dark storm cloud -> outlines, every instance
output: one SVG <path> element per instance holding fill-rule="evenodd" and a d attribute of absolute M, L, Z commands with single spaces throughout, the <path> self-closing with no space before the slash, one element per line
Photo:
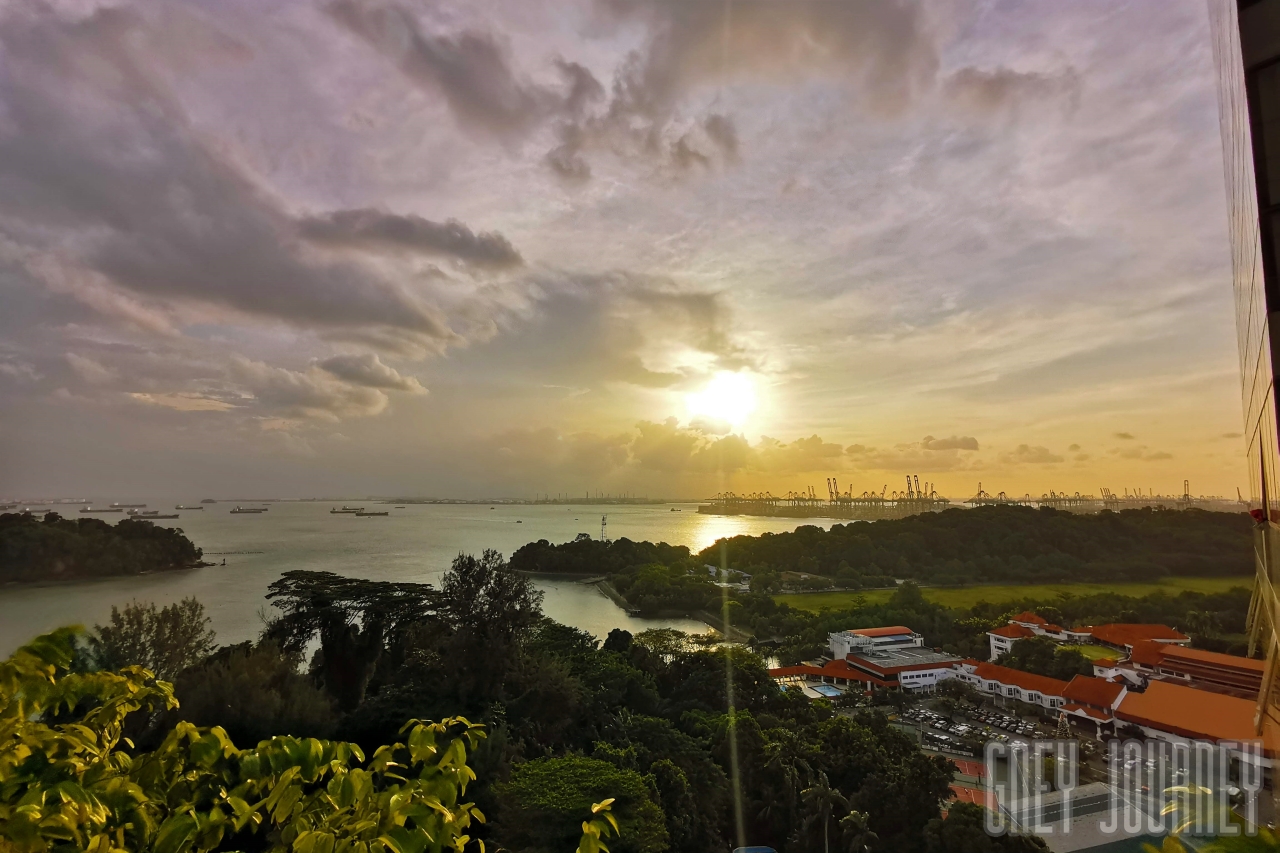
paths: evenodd
<path fill-rule="evenodd" d="M 113 287 L 155 300 L 209 305 L 310 326 L 391 328 L 419 339 L 446 341 L 455 337 L 446 320 L 420 299 L 355 263 L 327 263 L 310 258 L 292 235 L 295 223 L 231 160 L 207 144 L 154 68 L 148 66 L 147 44 L 157 38 L 142 16 L 126 10 L 103 10 L 71 23 L 35 6 L 29 15 L 10 15 L 0 26 L 4 68 L 0 86 L 5 132 L 0 135 L 0 229 L 27 245 L 46 281 L 99 310 L 133 310 L 142 325 L 162 326 L 165 320 L 145 314 L 150 309 L 109 293 Z M 494 253 L 499 243 L 490 235 L 473 236 L 473 254 Z"/>
<path fill-rule="evenodd" d="M 340 246 L 394 249 L 453 258 L 474 266 L 501 269 L 521 266 L 524 260 L 503 234 L 492 232 L 474 232 L 464 224 L 452 219 L 440 224 L 415 215 L 401 215 L 367 208 L 332 212 L 300 219 L 298 224 L 302 237 L 317 243 Z"/>
<path fill-rule="evenodd" d="M 426 391 L 415 377 L 404 376 L 391 367 L 382 363 L 378 356 L 372 353 L 338 355 L 320 362 L 319 366 L 332 375 L 352 384 L 366 387 L 401 391 L 420 394 Z"/>

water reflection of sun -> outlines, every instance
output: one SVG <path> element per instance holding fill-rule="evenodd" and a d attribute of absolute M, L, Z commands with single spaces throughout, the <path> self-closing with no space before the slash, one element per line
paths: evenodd
<path fill-rule="evenodd" d="M 690 549 L 696 553 L 715 544 L 719 539 L 728 538 L 739 535 L 750 535 L 756 532 L 746 518 L 731 516 L 707 515 L 696 515 L 698 526 L 694 534 L 694 546 Z"/>

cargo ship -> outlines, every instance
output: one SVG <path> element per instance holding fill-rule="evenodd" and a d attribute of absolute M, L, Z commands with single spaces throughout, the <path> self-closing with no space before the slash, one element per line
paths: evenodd
<path fill-rule="evenodd" d="M 248 507 L 248 508 L 237 505 L 230 512 L 230 514 L 259 514 L 267 512 L 267 508 L 256 508 Z"/>
<path fill-rule="evenodd" d="M 95 508 L 91 507 L 84 507 L 79 510 L 80 513 L 123 513 L 123 509 L 119 508 Z"/>
<path fill-rule="evenodd" d="M 364 512 L 364 507 L 350 507 L 345 505 L 340 509 L 331 509 L 330 514 L 359 514 Z"/>

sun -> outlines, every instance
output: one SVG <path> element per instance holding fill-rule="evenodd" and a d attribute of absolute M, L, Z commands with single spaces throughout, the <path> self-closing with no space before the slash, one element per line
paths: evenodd
<path fill-rule="evenodd" d="M 690 418 L 700 418 L 728 423 L 735 430 L 740 429 L 757 407 L 757 395 L 754 379 L 746 373 L 722 371 L 715 374 L 702 390 L 685 395 Z"/>

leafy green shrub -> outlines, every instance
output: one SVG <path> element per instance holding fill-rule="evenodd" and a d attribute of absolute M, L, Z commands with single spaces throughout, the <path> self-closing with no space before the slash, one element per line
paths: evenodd
<path fill-rule="evenodd" d="M 176 725 L 153 752 L 137 752 L 121 732 L 130 714 L 158 715 L 177 706 L 170 686 L 139 666 L 115 672 L 71 672 L 76 632 L 68 628 L 37 638 L 0 665 L 0 845 L 21 853 L 119 852 L 174 853 L 251 849 L 297 853 L 423 853 L 463 849 L 470 839 L 468 828 L 485 817 L 464 796 L 475 775 L 466 760 L 485 732 L 462 717 L 435 723 L 409 722 L 404 742 L 379 747 L 369 760 L 355 744 L 278 736 L 249 749 L 237 748 L 221 728 L 201 729 L 185 721 Z M 610 825 L 598 819 L 584 825 L 581 850 L 598 851 Z M 578 815 L 607 812 L 609 803 L 583 803 Z"/>
<path fill-rule="evenodd" d="M 621 831 L 621 840 L 612 845 L 613 853 L 659 853 L 669 846 L 663 811 L 652 801 L 650 790 L 640 773 L 619 768 L 606 761 L 571 754 L 566 756 L 536 759 L 514 766 L 510 782 L 496 786 L 504 810 L 498 820 L 498 837 L 509 848 L 527 853 L 543 853 L 567 849 L 581 833 L 580 817 L 607 794 L 614 797 L 613 810 Z"/>

